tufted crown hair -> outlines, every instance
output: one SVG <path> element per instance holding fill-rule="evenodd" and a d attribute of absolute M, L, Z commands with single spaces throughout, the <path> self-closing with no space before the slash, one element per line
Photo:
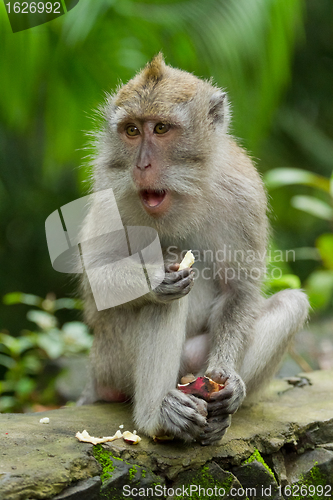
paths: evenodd
<path fill-rule="evenodd" d="M 132 79 L 119 90 L 115 102 L 116 106 L 124 108 L 125 110 L 130 109 L 131 113 L 137 114 L 141 116 L 158 114 L 162 114 L 166 112 L 170 109 L 170 104 L 176 104 L 188 101 L 195 96 L 199 79 L 193 75 L 184 71 L 174 68 L 165 64 L 163 54 L 159 53 Z"/>

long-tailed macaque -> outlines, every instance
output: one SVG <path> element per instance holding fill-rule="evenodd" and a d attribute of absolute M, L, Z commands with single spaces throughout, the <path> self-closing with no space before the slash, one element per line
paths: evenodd
<path fill-rule="evenodd" d="M 266 194 L 261 180 L 250 158 L 228 132 L 230 113 L 226 94 L 210 82 L 165 64 L 160 53 L 136 76 L 107 99 L 102 111 L 103 125 L 95 135 L 95 155 L 93 159 L 94 192 L 112 188 L 124 226 L 150 226 L 158 232 L 165 263 L 165 276 L 160 285 L 143 296 L 119 306 L 97 311 L 88 280 L 83 280 L 86 322 L 94 329 L 94 341 L 91 354 L 91 379 L 78 404 L 100 400 L 115 401 L 133 400 L 134 405 L 134 419 L 138 429 L 150 436 L 162 434 L 172 435 L 185 440 L 211 444 L 220 440 L 230 423 L 231 415 L 236 412 L 246 395 L 258 390 L 275 373 L 292 337 L 302 326 L 308 315 L 308 301 L 304 293 L 298 290 L 284 290 L 268 298 L 261 296 L 268 231 Z M 213 394 L 208 402 L 177 390 L 177 382 L 187 373 L 206 375 L 218 383 L 225 383 L 224 388 Z M 103 219 L 103 204 L 96 208 L 93 204 L 83 230 L 84 239 L 89 239 L 95 225 Z M 180 260 L 190 248 L 197 259 L 192 269 L 178 270 Z M 113 286 L 113 274 L 106 271 L 102 278 L 104 288 Z M 127 275 L 126 280 L 136 279 Z"/>

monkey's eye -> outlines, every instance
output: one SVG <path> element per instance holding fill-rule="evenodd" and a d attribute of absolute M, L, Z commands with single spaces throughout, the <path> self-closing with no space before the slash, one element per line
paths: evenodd
<path fill-rule="evenodd" d="M 135 136 L 139 135 L 140 133 L 139 129 L 134 125 L 128 125 L 125 130 L 126 130 L 127 135 L 132 137 Z"/>
<path fill-rule="evenodd" d="M 154 129 L 154 133 L 159 134 L 163 134 L 167 132 L 170 128 L 170 125 L 162 123 L 158 123 L 155 127 Z"/>

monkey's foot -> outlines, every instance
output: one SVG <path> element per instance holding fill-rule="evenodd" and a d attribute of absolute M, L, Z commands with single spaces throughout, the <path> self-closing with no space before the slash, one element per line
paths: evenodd
<path fill-rule="evenodd" d="M 172 435 L 187 441 L 192 441 L 202 433 L 206 425 L 207 407 L 207 403 L 203 400 L 190 395 L 184 394 L 175 388 L 167 394 L 163 400 L 161 408 L 161 418 L 160 422 L 161 426 L 167 435 Z"/>
<path fill-rule="evenodd" d="M 231 423 L 231 415 L 223 415 L 225 416 L 211 417 L 208 416 L 207 420 L 207 424 L 204 430 L 196 440 L 203 445 L 209 445 L 216 444 L 223 436 Z"/>

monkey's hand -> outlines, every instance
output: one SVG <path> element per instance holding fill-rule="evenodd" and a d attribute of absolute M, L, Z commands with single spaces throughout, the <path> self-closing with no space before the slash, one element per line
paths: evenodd
<path fill-rule="evenodd" d="M 180 438 L 188 442 L 192 441 L 200 435 L 207 424 L 206 422 L 207 410 L 207 403 L 203 400 L 191 395 L 187 395 L 176 389 L 167 392 L 169 393 L 164 397 L 161 408 L 161 418 L 160 422 L 161 426 L 167 435 L 172 435 Z"/>
<path fill-rule="evenodd" d="M 189 293 L 193 285 L 194 281 L 194 271 L 187 268 L 183 270 L 178 271 L 179 264 L 171 264 L 173 265 L 166 266 L 166 270 L 164 279 L 160 285 L 153 290 L 154 295 L 158 302 L 168 303 L 173 300 L 182 298 Z"/>
<path fill-rule="evenodd" d="M 207 425 L 198 440 L 204 445 L 210 445 L 215 443 L 220 440 L 225 433 L 231 422 L 231 415 L 235 413 L 245 398 L 246 391 L 244 382 L 236 372 L 232 371 L 225 371 L 215 370 L 206 375 L 220 384 L 224 384 L 224 388 L 217 392 L 211 394 L 210 399 L 207 405 L 208 412 Z"/>

